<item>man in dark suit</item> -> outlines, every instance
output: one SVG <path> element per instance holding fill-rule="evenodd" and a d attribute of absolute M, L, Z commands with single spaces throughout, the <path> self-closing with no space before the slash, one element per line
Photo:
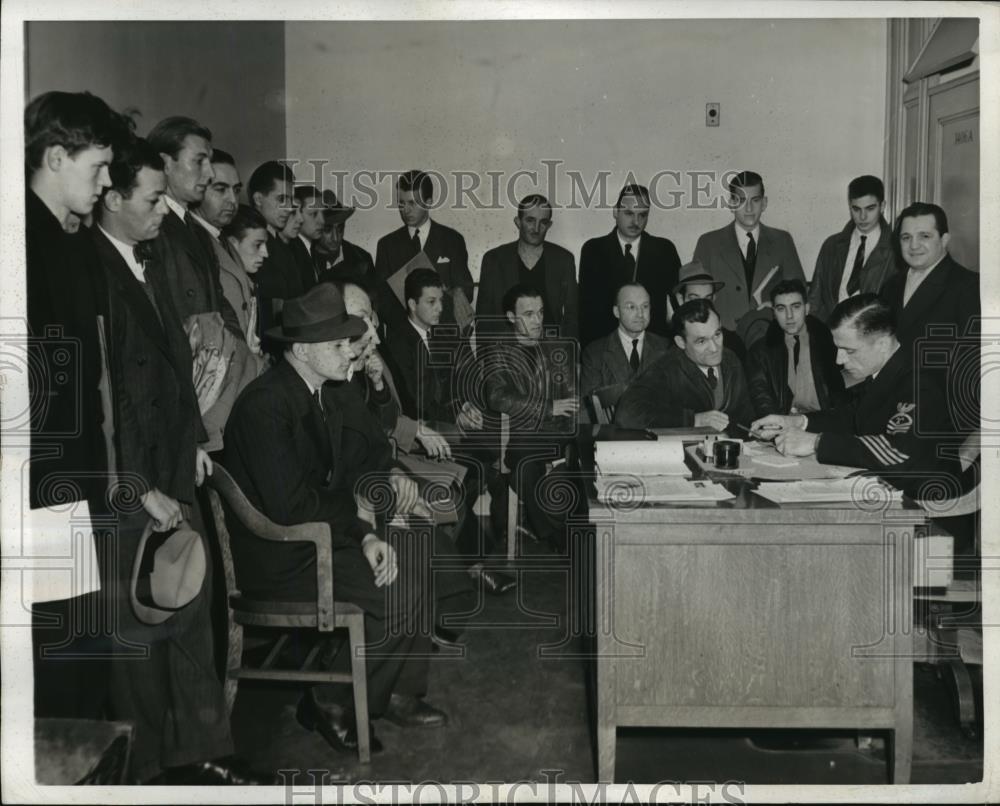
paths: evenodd
<path fill-rule="evenodd" d="M 285 345 L 283 360 L 243 390 L 227 425 L 225 465 L 251 503 L 277 524 L 328 521 L 332 531 L 334 588 L 338 599 L 355 603 L 365 610 L 366 642 L 379 650 L 367 656 L 368 702 L 372 717 L 383 716 L 402 725 L 444 725 L 447 716 L 421 699 L 426 690 L 430 639 L 418 630 L 429 606 L 421 572 L 409 567 L 412 547 L 382 538 L 373 524 L 358 517 L 358 498 L 366 492 L 344 484 L 355 471 L 347 457 L 369 457 L 369 461 L 387 460 L 370 455 L 390 450 L 376 420 L 344 407 L 348 400 L 325 383 L 345 381 L 357 355 L 354 343 L 369 330 L 363 320 L 346 314 L 341 295 L 331 283 L 320 283 L 300 298 L 288 301 L 280 325 L 270 336 Z M 316 594 L 315 552 L 309 544 L 275 544 L 258 540 L 237 527 L 233 532 L 233 553 L 241 591 L 274 599 L 307 600 Z M 321 710 L 310 692 L 299 702 L 298 719 L 305 727 L 318 729 L 337 750 L 357 746 L 349 704 L 338 715 Z M 412 512 L 418 503 L 416 485 L 395 468 L 388 478 L 397 514 Z"/>
<path fill-rule="evenodd" d="M 646 368 L 654 363 L 670 349 L 671 345 L 667 339 L 647 330 L 650 318 L 650 298 L 644 287 L 637 283 L 629 283 L 619 288 L 613 308 L 613 315 L 620 325 L 614 332 L 588 345 L 583 354 L 580 390 L 585 403 L 594 395 L 598 396 L 602 406 L 613 408 L 635 378 Z"/>
<path fill-rule="evenodd" d="M 123 120 L 98 97 L 85 93 L 47 92 L 31 101 L 24 114 L 26 184 L 25 217 L 28 358 L 33 371 L 28 373 L 31 412 L 30 427 L 29 502 L 32 510 L 86 500 L 93 516 L 101 516 L 108 482 L 108 459 L 102 427 L 104 418 L 100 386 L 103 371 L 98 316 L 106 313 L 107 292 L 93 244 L 84 232 L 70 234 L 63 228 L 68 219 L 88 216 L 101 192 L 110 185 L 108 165 L 127 132 Z M 102 716 L 107 690 L 107 647 L 98 638 L 105 628 L 91 618 L 103 608 L 100 590 L 32 605 L 35 717 L 96 719 Z M 101 537 L 94 546 L 100 552 L 106 540 Z M 72 363 L 66 364 L 67 348 L 71 349 Z"/>
<path fill-rule="evenodd" d="M 468 256 L 464 238 L 455 230 L 432 220 L 428 214 L 433 194 L 433 183 L 429 175 L 420 170 L 411 170 L 401 175 L 396 183 L 397 203 L 404 226 L 380 238 L 376 248 L 375 269 L 379 279 L 388 280 L 422 250 L 440 277 L 446 291 L 441 322 L 448 324 L 455 323 L 453 295 L 461 291 L 470 307 L 473 296 L 473 280 L 468 268 Z M 401 329 L 406 325 L 407 313 L 405 307 L 394 294 L 381 294 L 376 302 L 381 318 L 389 330 Z"/>
<path fill-rule="evenodd" d="M 617 325 L 611 312 L 611 304 L 619 287 L 628 282 L 638 282 L 646 288 L 650 297 L 650 331 L 669 338 L 669 324 L 667 312 L 667 297 L 677 280 L 677 273 L 681 263 L 673 243 L 667 239 L 651 235 L 645 231 L 648 221 L 650 198 L 648 189 L 639 185 L 627 185 L 621 190 L 613 211 L 616 228 L 606 235 L 588 240 L 581 249 L 579 294 L 580 338 L 581 347 L 612 332 Z"/>
<path fill-rule="evenodd" d="M 373 290 L 377 289 L 380 296 L 388 291 L 383 282 L 376 281 L 374 262 L 368 251 L 344 239 L 346 222 L 355 213 L 355 208 L 342 205 L 333 191 L 325 189 L 321 196 L 323 222 L 318 239 L 315 243 L 313 253 L 320 281 L 333 281 L 361 283 Z"/>
<path fill-rule="evenodd" d="M 906 271 L 896 273 L 884 286 L 881 295 L 893 310 L 897 321 L 896 335 L 905 350 L 929 358 L 918 363 L 919 372 L 933 377 L 945 389 L 954 429 L 961 434 L 980 428 L 980 373 L 979 322 L 981 306 L 978 274 L 965 268 L 952 259 L 946 250 L 950 238 L 946 213 L 939 205 L 917 202 L 902 211 L 896 223 L 894 238 L 906 267 Z"/>
<path fill-rule="evenodd" d="M 294 176 L 290 168 L 278 161 L 266 161 L 256 168 L 248 181 L 247 192 L 249 202 L 264 218 L 268 227 L 267 257 L 256 277 L 261 301 L 260 319 L 262 332 L 266 333 L 276 320 L 284 301 L 300 296 L 302 292 L 302 270 L 292 250 L 279 235 L 293 212 L 293 198 Z"/>
<path fill-rule="evenodd" d="M 723 326 L 741 332 L 739 325 L 741 318 L 765 305 L 771 287 L 784 279 L 805 279 L 795 245 L 789 232 L 764 225 L 759 221 L 767 206 L 764 184 L 760 175 L 751 171 L 744 171 L 735 175 L 728 184 L 730 203 L 734 218 L 733 224 L 700 235 L 693 255 L 712 276 L 725 282 L 725 286 L 717 293 L 714 302 Z M 749 340 L 744 339 L 748 349 L 753 345 Z"/>
<path fill-rule="evenodd" d="M 145 657 L 117 656 L 111 668 L 112 715 L 136 725 L 131 761 L 134 779 L 142 783 L 252 783 L 227 758 L 233 749 L 222 686 L 215 671 L 210 613 L 211 573 L 207 570 L 201 592 L 193 601 L 160 625 L 146 624 L 131 607 L 128 591 L 141 535 L 151 519 L 155 531 L 170 531 L 187 519 L 196 531 L 205 534 L 195 501 L 195 488 L 213 468 L 199 442 L 206 440 L 193 384 L 190 348 L 173 303 L 167 278 L 146 244 L 157 235 L 168 208 L 164 197 L 167 187 L 161 156 L 145 141 L 138 138 L 115 154 L 110 171 L 112 184 L 100 201 L 92 235 L 110 291 L 108 323 L 112 385 L 118 419 L 116 425 L 117 471 L 133 487 L 142 509 L 120 513 L 115 541 L 116 573 L 110 581 L 120 637 L 145 647 Z"/>
<path fill-rule="evenodd" d="M 217 261 L 208 233 L 187 213 L 189 208 L 201 202 L 214 175 L 211 164 L 211 132 L 192 118 L 174 116 L 161 121 L 149 132 L 148 141 L 164 160 L 168 189 L 165 199 L 169 209 L 153 245 L 156 260 L 163 266 L 170 284 L 171 296 L 182 323 L 191 315 L 212 312 L 219 312 L 227 328 L 242 338 L 238 318 L 222 292 Z"/>
<path fill-rule="evenodd" d="M 848 186 L 848 199 L 850 220 L 841 232 L 829 236 L 821 246 L 810 286 L 809 303 L 811 314 L 825 323 L 838 302 L 859 293 L 879 293 L 882 287 L 895 272 L 896 268 L 891 229 L 883 214 L 885 205 L 883 182 L 877 177 L 865 175 L 853 179 Z"/>
<path fill-rule="evenodd" d="M 939 445 L 950 426 L 943 390 L 927 375 L 915 369 L 912 353 L 903 348 L 895 335 L 894 315 L 888 305 L 873 294 L 860 294 L 838 303 L 830 319 L 832 336 L 845 371 L 865 380 L 843 405 L 807 414 L 786 415 L 770 414 L 752 423 L 752 431 L 764 438 L 774 438 L 777 450 L 788 456 L 815 456 L 819 462 L 868 468 L 915 498 L 927 498 L 954 485 L 957 462 L 940 457 Z"/>
<path fill-rule="evenodd" d="M 533 194 L 520 201 L 514 221 L 519 233 L 518 240 L 489 250 L 483 257 L 476 304 L 477 332 L 504 332 L 508 328 L 502 307 L 502 299 L 505 292 L 518 283 L 534 285 L 542 295 L 547 324 L 559 326 L 559 333 L 568 338 L 577 338 L 578 332 L 576 267 L 572 253 L 558 245 L 545 240 L 552 223 L 552 207 L 544 196 Z"/>
<path fill-rule="evenodd" d="M 294 193 L 291 200 L 292 210 L 284 226 L 278 233 L 280 239 L 291 250 L 299 270 L 299 284 L 302 292 L 311 288 L 314 282 L 311 278 L 314 271 L 311 252 L 299 236 L 304 222 L 304 215 L 302 209 L 302 202 Z"/>
<path fill-rule="evenodd" d="M 615 423 L 628 428 L 677 427 L 712 427 L 719 431 L 728 430 L 732 424 L 748 425 L 754 416 L 742 365 L 732 352 L 724 348 L 720 319 L 711 302 L 699 299 L 684 304 L 675 313 L 673 319 L 674 338 L 676 347 L 640 375 L 621 399 L 616 410 Z"/>
<path fill-rule="evenodd" d="M 816 411 L 831 408 L 839 403 L 844 390 L 844 381 L 837 365 L 837 352 L 828 329 L 824 323 L 810 315 L 804 284 L 797 280 L 780 282 L 772 291 L 770 297 L 774 318 L 765 337 L 757 342 L 751 350 L 747 363 L 747 373 L 751 397 L 757 418 L 772 413 L 783 414 Z"/>

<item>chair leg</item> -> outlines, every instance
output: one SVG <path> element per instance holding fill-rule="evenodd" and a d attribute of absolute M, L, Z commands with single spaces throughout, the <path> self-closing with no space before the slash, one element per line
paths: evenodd
<path fill-rule="evenodd" d="M 226 675 L 224 686 L 224 694 L 228 713 L 231 718 L 235 702 L 239 680 L 238 673 L 242 665 L 243 643 L 243 627 L 232 620 L 232 614 L 230 613 Z"/>
<path fill-rule="evenodd" d="M 515 559 L 517 542 L 519 505 L 519 500 L 516 492 L 512 487 L 508 491 L 507 535 L 507 558 L 510 562 Z"/>
<path fill-rule="evenodd" d="M 366 662 L 365 657 L 358 651 L 363 649 L 365 641 L 363 616 L 352 617 L 349 627 L 353 693 L 355 709 L 359 759 L 361 763 L 369 763 L 371 756 L 367 691 Z"/>

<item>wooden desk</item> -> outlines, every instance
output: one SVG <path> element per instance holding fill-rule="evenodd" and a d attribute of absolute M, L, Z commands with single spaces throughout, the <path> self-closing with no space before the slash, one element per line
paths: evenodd
<path fill-rule="evenodd" d="M 705 728 L 827 728 L 890 729 L 893 737 L 890 767 L 893 782 L 909 782 L 912 745 L 912 540 L 915 526 L 926 522 L 923 510 L 898 507 L 861 509 L 849 504 L 782 509 L 752 494 L 752 483 L 737 481 L 738 499 L 711 507 L 604 505 L 592 500 L 589 514 L 596 526 L 598 780 L 611 783 L 614 776 L 617 726 L 655 726 Z"/>

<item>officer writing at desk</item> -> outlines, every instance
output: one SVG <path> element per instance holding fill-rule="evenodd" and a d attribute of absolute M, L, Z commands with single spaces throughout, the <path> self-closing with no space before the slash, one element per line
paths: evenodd
<path fill-rule="evenodd" d="M 863 467 L 873 471 L 911 495 L 918 497 L 922 487 L 940 476 L 942 469 L 936 453 L 940 438 L 948 432 L 947 408 L 939 384 L 930 383 L 926 375 L 914 370 L 912 354 L 901 348 L 895 332 L 896 324 L 892 310 L 873 293 L 851 297 L 838 304 L 831 315 L 830 323 L 839 366 L 862 380 L 857 393 L 844 405 L 807 414 L 785 415 L 771 414 L 754 421 L 751 430 L 756 437 L 774 439 L 777 450 L 786 456 L 816 456 L 818 462 Z"/>

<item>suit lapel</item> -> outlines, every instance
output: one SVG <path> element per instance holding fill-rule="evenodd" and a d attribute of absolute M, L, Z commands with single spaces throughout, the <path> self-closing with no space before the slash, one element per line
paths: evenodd
<path fill-rule="evenodd" d="M 736 230 L 735 220 L 726 230 L 725 236 L 722 240 L 720 252 L 723 259 L 733 278 L 730 282 L 735 288 L 737 284 L 741 286 L 745 284 L 745 275 L 741 249 Z"/>
<path fill-rule="evenodd" d="M 617 329 L 608 336 L 605 346 L 605 363 L 610 368 L 615 383 L 628 383 L 631 378 L 630 368 L 622 346 Z M 644 349 L 642 360 L 644 364 L 646 353 Z"/>
<path fill-rule="evenodd" d="M 903 329 L 904 322 L 907 326 L 912 322 L 921 320 L 927 310 L 931 308 L 941 297 L 947 287 L 951 272 L 952 260 L 946 255 L 941 262 L 919 286 L 914 292 L 909 301 L 902 309 L 900 329 Z M 904 273 L 901 285 L 905 295 L 905 282 L 906 276 Z"/>
<path fill-rule="evenodd" d="M 714 409 L 714 401 L 711 389 L 709 388 L 707 379 L 705 375 L 696 364 L 685 355 L 680 362 L 681 370 L 687 377 L 690 384 L 697 392 L 699 398 L 698 405 L 706 407 L 697 409 L 699 411 L 706 411 Z"/>

